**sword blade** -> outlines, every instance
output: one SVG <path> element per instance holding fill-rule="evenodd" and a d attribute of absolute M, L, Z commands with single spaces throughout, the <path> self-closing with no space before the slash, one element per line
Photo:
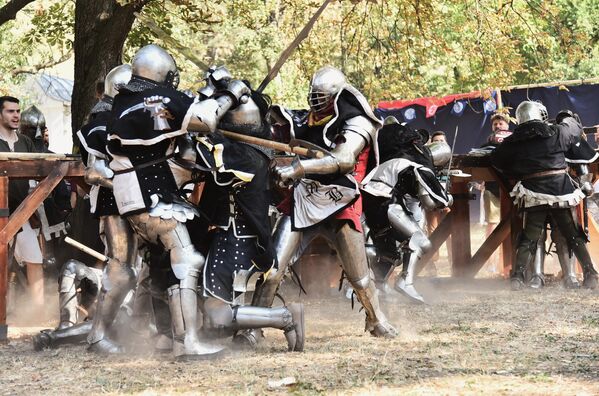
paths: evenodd
<path fill-rule="evenodd" d="M 283 65 L 303 40 L 308 37 L 309 33 L 324 10 L 332 0 L 325 0 L 324 2 L 296 37 L 281 54 L 278 60 L 258 87 L 257 91 L 262 92 L 278 73 Z"/>
<path fill-rule="evenodd" d="M 447 174 L 446 193 L 448 193 L 449 192 L 451 177 L 450 173 L 452 164 L 455 147 L 457 141 L 458 131 L 459 126 L 457 124 L 456 126 L 453 143 L 452 144 L 450 160 L 449 159 Z"/>

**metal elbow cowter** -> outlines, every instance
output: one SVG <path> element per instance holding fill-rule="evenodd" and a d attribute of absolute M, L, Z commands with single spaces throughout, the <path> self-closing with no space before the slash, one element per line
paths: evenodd
<path fill-rule="evenodd" d="M 427 211 L 432 211 L 442 206 L 444 206 L 443 205 L 434 200 L 431 196 L 428 191 L 426 191 L 422 185 L 418 185 L 418 197 L 421 204 L 423 208 Z"/>
<path fill-rule="evenodd" d="M 231 80 L 224 91 L 219 91 L 220 95 L 196 102 L 190 106 L 183 122 L 182 129 L 195 132 L 206 133 L 204 134 L 212 133 L 216 130 L 219 123 L 228 111 L 231 110 L 248 101 L 251 92 L 248 86 L 240 80 Z"/>
<path fill-rule="evenodd" d="M 438 205 L 436 203 L 428 193 L 424 194 L 419 194 L 419 199 L 422 206 L 426 211 L 432 211 L 436 209 L 437 209 Z"/>
<path fill-rule="evenodd" d="M 448 196 L 448 200 L 447 207 L 449 207 L 453 206 L 454 200 L 453 195 L 448 193 L 447 196 Z"/>
<path fill-rule="evenodd" d="M 219 121 L 223 114 L 232 106 L 233 102 L 228 96 L 222 96 L 219 101 L 211 98 L 192 104 L 190 107 L 183 123 L 183 128 L 189 131 L 202 133 L 206 134 L 214 132 Z"/>

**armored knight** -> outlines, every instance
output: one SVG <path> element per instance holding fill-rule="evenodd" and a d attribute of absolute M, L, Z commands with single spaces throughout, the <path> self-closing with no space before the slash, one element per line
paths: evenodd
<path fill-rule="evenodd" d="M 572 180 L 567 171 L 567 157 L 570 150 L 584 151 L 590 153 L 587 142 L 581 138 L 582 128 L 578 120 L 571 114 L 561 114 L 556 124 L 552 125 L 547 122 L 547 110 L 540 102 L 524 101 L 517 108 L 516 117 L 519 124 L 512 135 L 505 140 L 490 156 L 493 166 L 518 181 L 510 194 L 524 213 L 524 228 L 519 241 L 516 256 L 516 264 L 511 276 L 511 286 L 513 290 L 520 290 L 524 285 L 524 273 L 534 258 L 538 243 L 544 230 L 547 217 L 551 219 L 554 228 L 558 228 L 565 239 L 569 251 L 573 253 L 581 264 L 584 274 L 583 286 L 592 289 L 597 287 L 597 273 L 585 244 L 586 237 L 573 211 L 585 195 L 577 183 Z"/>
<path fill-rule="evenodd" d="M 76 260 L 68 260 L 62 268 L 59 286 L 60 323 L 56 331 L 43 331 L 34 337 L 34 349 L 38 350 L 63 344 L 78 342 L 93 333 L 96 340 L 92 345 L 92 349 L 101 352 L 118 352 L 121 348 L 108 340 L 105 333 L 114 319 L 123 299 L 114 298 L 115 293 L 128 293 L 131 287 L 122 283 L 121 278 L 126 277 L 119 268 L 96 269 Z M 85 181 L 92 186 L 90 191 L 91 213 L 100 218 L 100 232 L 106 248 L 105 252 L 107 256 L 116 258 L 124 266 L 132 266 L 136 257 L 136 246 L 134 237 L 128 224 L 119 216 L 111 189 L 112 171 L 107 167 L 108 156 L 106 150 L 106 127 L 111 117 L 110 112 L 113 98 L 118 92 L 118 87 L 127 83 L 132 75 L 130 65 L 121 65 L 110 71 L 105 78 L 105 89 L 103 97 L 91 110 L 88 123 L 83 126 L 77 134 L 81 147 L 82 162 L 86 164 Z M 94 300 L 98 297 L 102 302 L 97 304 L 97 313 L 92 321 L 77 324 L 77 287 L 82 284 L 95 288 Z"/>
<path fill-rule="evenodd" d="M 365 175 L 368 155 L 376 155 L 376 134 L 382 122 L 373 114 L 367 101 L 362 94 L 347 82 L 343 73 L 334 67 L 323 67 L 315 73 L 312 79 L 308 99 L 310 111 L 290 111 L 274 105 L 271 112 L 278 139 L 293 144 L 304 144 L 323 152 L 330 151 L 323 158 L 315 159 L 295 158 L 290 166 L 277 166 L 274 171 L 276 179 L 283 185 L 293 185 L 287 197 L 279 206 L 282 215 L 274 228 L 274 236 L 278 265 L 258 288 L 254 294 L 253 305 L 267 307 L 272 305 L 280 282 L 295 258 L 299 257 L 312 239 L 319 235 L 325 237 L 337 250 L 345 276 L 352 286 L 366 313 L 366 330 L 376 337 L 394 337 L 397 333 L 380 308 L 378 294 L 368 264 L 364 248 L 364 237 L 360 223 L 361 205 L 358 183 Z M 256 335 L 244 334 L 251 340 L 256 339 Z"/>
<path fill-rule="evenodd" d="M 51 194 L 36 211 L 36 213 L 45 242 L 44 251 L 44 260 L 46 264 L 51 260 L 62 262 L 60 252 L 62 250 L 58 239 L 67 234 L 65 220 L 68 214 L 71 210 L 70 201 L 70 189 L 65 181 L 61 181 L 54 189 Z M 37 152 L 44 153 L 52 153 L 45 144 L 43 136 L 46 129 L 46 121 L 43 113 L 34 105 L 33 105 L 21 113 L 21 120 L 19 125 L 20 131 L 31 139 Z"/>
<path fill-rule="evenodd" d="M 22 112 L 21 119 L 19 127 L 22 133 L 28 136 L 33 141 L 36 152 L 47 152 L 47 147 L 44 143 L 44 132 L 47 128 L 44 114 L 34 105 L 33 105 Z"/>
<path fill-rule="evenodd" d="M 190 97 L 176 90 L 178 83 L 178 72 L 173 57 L 159 46 L 153 44 L 141 48 L 132 59 L 132 79 L 119 90 L 119 94 L 115 97 L 112 110 L 113 118 L 108 129 L 108 151 L 111 156 L 110 168 L 114 172 L 113 191 L 119 213 L 127 218 L 135 233 L 147 243 L 160 246 L 169 254 L 172 269 L 177 282 L 168 288 L 168 297 L 174 336 L 173 353 L 177 359 L 195 359 L 213 357 L 223 349 L 200 341 L 197 332 L 198 315 L 197 292 L 198 278 L 205 259 L 194 247 L 185 223 L 197 216 L 197 211 L 183 196 L 168 160 L 172 157 L 177 149 L 176 138 L 186 134 L 181 125 L 193 101 Z M 120 279 L 123 285 L 133 281 L 127 266 L 119 268 L 124 276 Z M 90 337 L 90 344 L 98 339 Z"/>
<path fill-rule="evenodd" d="M 396 122 L 383 126 L 379 134 L 379 143 L 381 158 L 381 164 L 374 168 L 362 181 L 362 186 L 366 219 L 371 231 L 370 235 L 376 248 L 377 255 L 392 257 L 396 254 L 396 242 L 400 242 L 402 249 L 403 271 L 397 280 L 394 288 L 414 301 L 422 303 L 424 299 L 414 287 L 414 278 L 418 263 L 422 256 L 431 249 L 431 243 L 424 229 L 424 217 L 423 208 L 430 211 L 451 206 L 452 198 L 441 185 L 435 174 L 433 166 L 441 166 L 448 162 L 451 151 L 446 143 L 435 143 L 429 146 L 424 145 L 428 137 L 423 135 L 423 131 L 415 131 Z"/>
<path fill-rule="evenodd" d="M 583 192 L 587 196 L 592 195 L 592 174 L 589 173 L 588 164 L 596 160 L 599 155 L 587 144 L 573 145 L 566 153 L 566 162 L 570 171 L 570 175 L 573 176 Z M 551 238 L 554 244 L 557 257 L 561 268 L 562 276 L 562 284 L 565 288 L 572 289 L 580 288 L 580 284 L 576 275 L 576 261 L 568 247 L 567 242 L 560 230 L 549 215 L 545 222 L 551 225 Z M 547 233 L 545 229 L 537 245 L 537 250 L 532 265 L 529 286 L 538 289 L 543 287 L 545 283 L 544 274 L 545 244 Z M 555 123 L 558 124 L 568 117 L 577 117 L 570 110 L 563 110 L 557 115 Z"/>
<path fill-rule="evenodd" d="M 82 146 L 82 159 L 86 166 L 85 179 L 92 187 L 90 192 L 91 210 L 100 220 L 100 233 L 106 247 L 106 255 L 116 259 L 118 269 L 111 265 L 105 268 L 102 275 L 103 281 L 94 282 L 101 288 L 96 312 L 93 323 L 80 324 L 68 329 L 59 327 L 55 338 L 67 340 L 77 340 L 80 336 L 89 335 L 93 341 L 89 344 L 91 349 L 100 352 L 115 352 L 121 349 L 106 337 L 106 332 L 113 320 L 123 300 L 118 295 L 130 292 L 130 272 L 126 269 L 132 266 L 136 257 L 136 245 L 134 236 L 128 224 L 119 216 L 111 190 L 112 171 L 107 167 L 108 156 L 106 150 L 106 126 L 110 119 L 111 104 L 119 86 L 127 83 L 131 75 L 129 65 L 121 65 L 110 71 L 105 78 L 105 90 L 103 98 L 92 108 L 89 121 L 77 134 Z M 70 260 L 64 265 L 60 289 L 61 303 L 72 316 L 74 301 L 72 297 L 73 287 L 78 276 L 87 279 L 93 279 L 94 270 L 74 260 Z"/>
<path fill-rule="evenodd" d="M 96 301 L 100 291 L 101 285 L 102 269 L 90 267 L 78 260 L 68 260 L 63 267 L 59 280 L 59 305 L 60 321 L 58 326 L 55 330 L 47 329 L 32 337 L 34 350 L 39 351 L 46 348 L 52 348 L 60 345 L 78 343 L 84 341 L 92 326 L 92 321 L 80 321 L 93 317 Z M 80 315 L 81 310 L 86 312 L 85 316 Z"/>
<path fill-rule="evenodd" d="M 254 289 L 256 280 L 274 267 L 276 256 L 271 236 L 269 205 L 271 200 L 269 184 L 270 179 L 269 164 L 272 157 L 270 150 L 254 145 L 240 142 L 226 138 L 220 133 L 221 129 L 265 139 L 270 138 L 270 125 L 264 121 L 270 103 L 267 97 L 250 89 L 246 83 L 233 79 L 224 67 L 210 70 L 206 79 L 207 87 L 201 90 L 201 99 L 190 108 L 191 117 L 184 127 L 194 134 L 197 142 L 197 162 L 200 168 L 210 170 L 206 177 L 199 208 L 213 230 L 203 273 L 203 288 L 202 309 L 204 322 L 203 329 L 206 334 L 217 336 L 230 335 L 239 330 L 269 327 L 283 330 L 288 343 L 288 351 L 302 351 L 304 347 L 304 313 L 302 304 L 292 304 L 279 308 L 245 306 L 244 293 Z"/>

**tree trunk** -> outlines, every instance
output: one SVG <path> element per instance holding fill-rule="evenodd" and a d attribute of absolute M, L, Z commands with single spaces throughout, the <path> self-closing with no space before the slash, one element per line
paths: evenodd
<path fill-rule="evenodd" d="M 74 69 L 74 83 L 71 106 L 73 139 L 74 147 L 78 147 L 78 140 L 75 134 L 83 124 L 89 112 L 97 100 L 95 93 L 98 81 L 102 81 L 109 70 L 122 63 L 122 52 L 125 41 L 135 19 L 134 12 L 140 11 L 150 0 L 140 1 L 132 1 L 125 6 L 120 6 L 116 0 L 76 0 L 75 19 L 74 52 L 75 56 Z"/>

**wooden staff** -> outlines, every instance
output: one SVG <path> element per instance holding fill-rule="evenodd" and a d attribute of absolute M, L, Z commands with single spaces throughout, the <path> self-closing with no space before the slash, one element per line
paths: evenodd
<path fill-rule="evenodd" d="M 599 77 L 593 77 L 595 78 L 558 81 L 544 83 L 528 84 L 519 85 L 515 85 L 504 87 L 504 89 L 509 91 L 515 89 L 526 89 L 544 87 L 554 87 L 558 86 L 558 87 L 571 85 L 575 85 L 592 84 L 599 83 Z"/>
<path fill-rule="evenodd" d="M 297 146 L 293 146 L 286 144 L 269 140 L 241 134 L 229 131 L 219 129 L 223 135 L 231 139 L 243 142 L 257 145 L 275 150 L 282 151 L 312 158 L 322 158 L 326 155 L 324 152 L 312 149 Z"/>
<path fill-rule="evenodd" d="M 90 255 L 95 258 L 104 262 L 107 263 L 110 261 L 110 258 L 96 251 L 69 237 L 65 237 L 65 242 L 73 246 Z"/>
<path fill-rule="evenodd" d="M 45 153 L 40 153 L 18 152 L 2 152 L 0 155 L 0 160 L 33 160 L 37 159 L 48 160 L 59 160 L 74 159 L 78 159 L 81 157 L 70 155 L 65 154 Z"/>

